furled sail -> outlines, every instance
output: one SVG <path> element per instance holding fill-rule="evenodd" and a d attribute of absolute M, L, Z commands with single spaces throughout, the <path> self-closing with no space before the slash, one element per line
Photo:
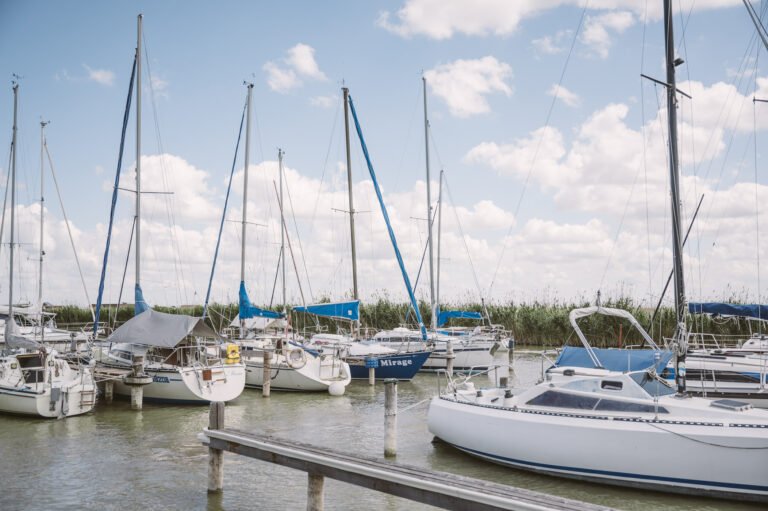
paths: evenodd
<path fill-rule="evenodd" d="M 355 300 L 356 301 L 331 303 L 314 304 L 303 306 L 298 306 L 293 308 L 294 311 L 304 312 L 318 316 L 327 317 L 355 321 L 359 320 L 359 301 Z"/>

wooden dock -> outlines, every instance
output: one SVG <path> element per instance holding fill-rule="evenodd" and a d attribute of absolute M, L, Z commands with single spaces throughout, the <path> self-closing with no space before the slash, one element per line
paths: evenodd
<path fill-rule="evenodd" d="M 558 511 L 605 511 L 609 508 L 472 478 L 387 461 L 383 459 L 353 455 L 289 440 L 223 427 L 223 406 L 219 403 L 212 403 L 211 418 L 212 428 L 205 428 L 199 438 L 210 449 L 209 468 L 209 491 L 220 491 L 223 485 L 222 458 L 223 452 L 229 452 L 307 472 L 308 476 L 308 510 L 319 511 L 323 509 L 323 481 L 325 477 L 449 510 L 495 511 L 502 510 L 537 511 L 551 510 Z M 212 409 L 219 404 L 219 410 Z"/>

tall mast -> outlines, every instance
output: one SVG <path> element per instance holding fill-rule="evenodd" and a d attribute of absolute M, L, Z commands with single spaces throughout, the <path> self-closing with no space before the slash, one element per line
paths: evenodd
<path fill-rule="evenodd" d="M 346 161 L 348 184 L 349 212 L 350 224 L 351 246 L 352 267 L 353 287 L 353 300 L 359 300 L 357 276 L 356 247 L 355 237 L 354 216 L 353 185 L 351 163 L 349 124 L 348 100 L 349 94 L 349 88 L 343 87 L 345 131 Z"/>
<path fill-rule="evenodd" d="M 14 265 L 15 218 L 15 209 L 16 187 L 15 183 L 16 177 L 17 124 L 18 91 L 19 87 L 18 83 L 14 83 L 13 88 L 14 97 L 13 118 L 12 141 L 11 181 L 10 183 L 11 189 L 11 206 L 10 225 L 9 288 L 9 305 L 8 324 L 12 324 L 13 320 L 13 287 Z"/>
<path fill-rule="evenodd" d="M 282 149 L 278 149 L 279 173 L 279 189 L 280 211 L 281 233 L 281 245 L 280 258 L 282 266 L 282 296 L 283 312 L 287 312 L 286 301 L 286 271 L 285 248 L 285 226 L 283 202 L 283 153 Z"/>
<path fill-rule="evenodd" d="M 250 134 L 251 130 L 251 107 L 253 83 L 246 83 L 247 88 L 246 125 L 245 153 L 244 158 L 244 175 L 243 196 L 242 219 L 241 250 L 241 266 L 240 270 L 241 286 L 244 282 L 245 276 L 245 258 L 246 246 L 247 224 L 247 207 L 248 187 L 249 165 Z M 243 339 L 246 333 L 245 319 L 240 317 L 240 334 Z"/>
<path fill-rule="evenodd" d="M 666 53 L 667 85 L 667 106 L 668 116 L 671 199 L 674 279 L 676 324 L 675 337 L 675 377 L 678 395 L 686 395 L 686 374 L 685 365 L 687 345 L 685 335 L 685 297 L 682 252 L 682 232 L 680 206 L 679 175 L 679 169 L 676 109 L 677 105 L 675 73 L 675 66 L 684 63 L 681 59 L 676 60 L 674 54 L 674 42 L 672 8 L 670 0 L 664 0 L 665 45 Z"/>
<path fill-rule="evenodd" d="M 136 58 L 136 108 L 136 196 L 135 213 L 136 217 L 135 230 L 135 285 L 138 290 L 140 286 L 141 236 L 141 167 L 140 163 L 141 151 L 141 69 L 142 27 L 143 15 L 139 14 L 137 18 L 137 35 Z"/>
<path fill-rule="evenodd" d="M 43 276 L 44 250 L 44 150 L 46 143 L 44 132 L 45 126 L 49 123 L 42 120 L 40 123 L 41 129 L 40 160 L 40 229 L 39 252 L 39 271 L 38 294 L 38 304 L 40 308 L 40 316 L 39 318 L 41 341 L 44 335 L 43 318 L 43 303 L 42 299 L 43 293 Z"/>
<path fill-rule="evenodd" d="M 429 281 L 430 291 L 431 317 L 431 329 L 436 329 L 436 307 L 433 262 L 432 228 L 430 172 L 429 145 L 429 123 L 427 113 L 427 86 L 426 77 L 422 77 L 423 84 L 424 116 L 425 148 L 426 168 L 427 222 L 428 230 L 429 268 L 430 277 Z"/>
<path fill-rule="evenodd" d="M 443 184 L 444 170 L 441 169 L 440 173 L 439 184 L 438 207 L 438 223 L 437 246 L 436 271 L 435 300 L 435 310 L 439 310 L 440 298 L 440 269 L 441 247 L 441 239 L 442 237 L 441 224 L 443 204 L 442 200 Z"/>
<path fill-rule="evenodd" d="M 685 317 L 685 299 L 684 278 L 682 254 L 682 232 L 680 206 L 678 140 L 677 139 L 677 121 L 676 110 L 677 106 L 675 69 L 676 65 L 682 64 L 682 60 L 675 61 L 672 9 L 670 0 L 664 0 L 665 40 L 667 80 L 667 102 L 669 139 L 669 151 L 672 217 L 673 256 L 674 260 L 674 272 L 675 306 L 677 325 L 677 333 L 679 333 Z"/>

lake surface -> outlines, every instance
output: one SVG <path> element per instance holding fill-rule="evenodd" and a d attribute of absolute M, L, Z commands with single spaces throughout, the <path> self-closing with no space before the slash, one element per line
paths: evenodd
<path fill-rule="evenodd" d="M 171 406 L 146 403 L 140 412 L 131 411 L 129 402 L 117 400 L 109 405 L 99 403 L 92 414 L 59 421 L 0 416 L 0 511 L 77 509 L 100 510 L 295 510 L 306 509 L 306 474 L 252 459 L 225 453 L 225 487 L 222 495 L 207 496 L 207 449 L 202 447 L 196 436 L 208 422 L 208 406 Z M 352 453 L 381 456 L 383 452 L 384 387 L 380 382 L 373 388 L 365 382 L 352 382 L 343 398 L 322 394 L 273 393 L 269 399 L 262 398 L 261 391 L 246 389 L 241 397 L 226 406 L 226 425 L 256 431 Z M 465 475 L 627 510 L 646 511 L 656 509 L 680 511 L 765 509 L 761 506 L 627 489 L 566 480 L 498 466 L 468 456 L 442 444 L 434 444 L 426 426 L 427 401 L 398 415 L 398 462 Z M 326 479 L 325 488 L 326 510 L 360 509 L 374 511 L 425 510 L 434 508 Z M 399 409 L 427 400 L 437 393 L 437 376 L 421 373 L 412 383 L 398 383 Z M 540 377 L 540 357 L 525 354 L 516 359 L 514 384 L 526 386 Z"/>

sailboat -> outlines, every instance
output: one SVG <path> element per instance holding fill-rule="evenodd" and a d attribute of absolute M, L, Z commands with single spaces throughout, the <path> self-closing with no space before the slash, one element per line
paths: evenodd
<path fill-rule="evenodd" d="M 378 332 L 372 340 L 386 347 L 402 351 L 422 351 L 429 348 L 433 351 L 421 369 L 427 371 L 435 371 L 447 368 L 447 356 L 449 342 L 454 355 L 453 369 L 457 371 L 468 372 L 485 370 L 493 364 L 495 351 L 500 347 L 511 350 L 513 339 L 499 328 L 490 330 L 479 328 L 471 331 L 455 330 L 440 330 L 450 318 L 457 318 L 483 320 L 482 314 L 474 311 L 441 311 L 439 297 L 440 269 L 440 236 L 438 236 L 437 259 L 437 280 L 435 276 L 433 250 L 433 224 L 434 216 L 432 210 L 429 141 L 429 122 L 427 104 L 427 78 L 422 76 L 425 146 L 426 192 L 427 216 L 427 250 L 429 278 L 431 321 L 425 345 L 418 330 L 402 327 Z M 443 171 L 440 175 L 440 197 L 438 201 L 438 232 L 439 234 L 442 215 L 442 191 Z"/>
<path fill-rule="evenodd" d="M 768 412 L 739 401 L 724 399 L 714 401 L 690 396 L 686 391 L 685 364 L 685 299 L 682 263 L 676 123 L 676 98 L 674 46 L 671 1 L 664 1 L 670 164 L 675 285 L 675 308 L 678 325 L 671 352 L 660 350 L 629 312 L 597 306 L 572 311 L 569 318 L 585 348 L 565 351 L 556 365 L 548 370 L 544 381 L 526 390 L 474 388 L 473 382 L 451 382 L 446 392 L 432 399 L 428 413 L 428 428 L 436 437 L 470 454 L 500 464 L 565 477 L 674 492 L 768 502 Z M 593 349 L 576 325 L 577 319 L 593 314 L 606 314 L 623 317 L 639 330 L 650 350 L 605 350 L 606 354 Z M 676 387 L 659 375 L 673 356 Z"/>
<path fill-rule="evenodd" d="M 120 162 L 135 75 L 136 81 L 136 173 L 135 272 L 135 316 L 116 329 L 97 349 L 98 364 L 108 367 L 128 369 L 138 364 L 153 381 L 143 388 L 144 400 L 181 403 L 202 403 L 233 400 L 241 394 L 245 385 L 245 370 L 236 348 L 227 346 L 225 352 L 219 337 L 202 319 L 185 315 L 172 315 L 153 310 L 145 301 L 140 283 L 141 271 L 141 77 L 142 14 L 137 18 L 137 46 L 124 119 L 123 140 L 120 147 Z M 120 164 L 118 164 L 110 221 L 96 311 L 94 334 L 97 332 L 111 235 L 111 231 L 120 173 Z M 131 388 L 119 380 L 114 387 L 115 394 L 127 396 L 131 394 Z"/>
<path fill-rule="evenodd" d="M 768 408 L 768 338 L 762 327 L 760 333 L 754 333 L 751 337 L 728 343 L 714 334 L 695 332 L 688 332 L 688 350 L 686 356 L 686 383 L 688 391 L 693 394 L 715 399 L 726 398 L 747 402 L 761 408 Z M 755 304 L 705 303 L 690 302 L 687 307 L 691 314 L 706 314 L 758 322 L 762 326 L 768 319 L 768 306 Z"/>
<path fill-rule="evenodd" d="M 77 370 L 73 369 L 66 360 L 60 357 L 55 350 L 47 349 L 39 342 L 22 335 L 14 319 L 14 301 L 13 297 L 15 234 L 16 167 L 17 137 L 18 84 L 14 82 L 14 111 L 11 174 L 10 179 L 11 194 L 8 314 L 5 319 L 3 352 L 0 356 L 0 412 L 35 416 L 47 418 L 59 418 L 83 414 L 92 410 L 95 404 L 96 388 L 91 369 L 88 365 L 81 364 Z"/>
<path fill-rule="evenodd" d="M 231 339 L 240 347 L 240 353 L 246 369 L 246 387 L 261 388 L 265 380 L 265 354 L 269 353 L 270 359 L 269 380 L 271 390 L 294 391 L 327 391 L 333 395 L 342 395 L 350 380 L 350 368 L 336 353 L 322 353 L 304 348 L 287 323 L 285 312 L 276 312 L 256 307 L 250 302 L 245 283 L 245 262 L 246 250 L 248 185 L 251 121 L 252 83 L 246 83 L 247 89 L 246 112 L 246 127 L 242 221 L 239 302 L 238 315 L 231 326 L 237 326 L 239 334 Z M 283 184 L 283 151 L 278 151 L 280 181 L 280 209 L 281 245 L 280 260 L 282 267 L 283 310 L 286 302 L 285 273 L 285 227 L 282 196 Z M 225 204 L 221 227 L 226 214 Z"/>
<path fill-rule="evenodd" d="M 345 359 L 349 363 L 353 379 L 369 379 L 369 368 L 375 369 L 375 379 L 395 379 L 407 381 L 412 379 L 425 363 L 433 350 L 425 344 L 426 334 L 410 282 L 403 263 L 381 194 L 349 92 L 347 87 L 342 88 L 345 119 L 345 137 L 350 225 L 353 291 L 353 301 L 327 304 L 317 304 L 296 308 L 295 310 L 322 317 L 350 321 L 349 335 L 321 332 L 314 335 L 307 342 L 308 346 L 326 352 L 341 351 Z M 412 306 L 422 330 L 419 345 L 414 349 L 396 349 L 385 345 L 374 339 L 360 340 L 359 335 L 359 303 L 354 215 L 355 215 L 352 180 L 350 136 L 349 138 L 349 108 L 351 108 L 357 132 L 380 205 L 381 209 Z"/>

